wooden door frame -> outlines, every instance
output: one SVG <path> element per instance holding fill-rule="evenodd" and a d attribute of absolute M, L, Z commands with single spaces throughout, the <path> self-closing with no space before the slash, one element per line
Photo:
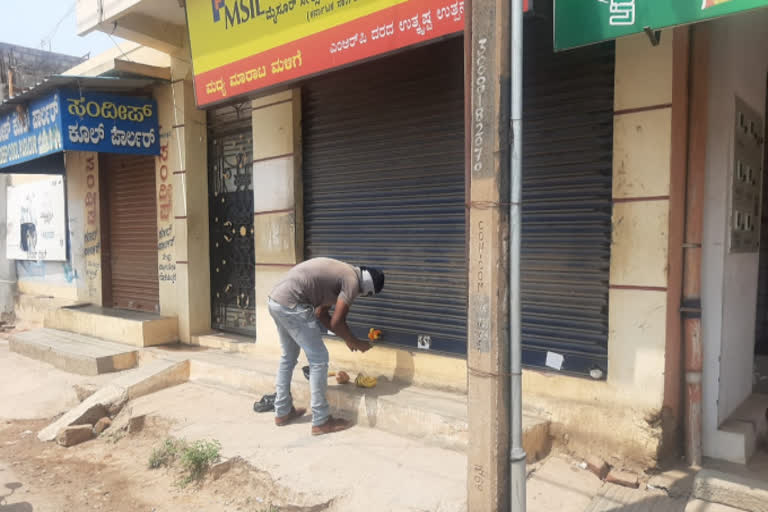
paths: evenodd
<path fill-rule="evenodd" d="M 99 153 L 99 193 L 100 199 L 99 204 L 100 226 L 101 258 L 101 271 L 102 303 L 103 307 L 113 307 L 112 287 L 111 244 L 111 228 L 109 210 L 109 173 L 104 164 L 105 159 Z"/>

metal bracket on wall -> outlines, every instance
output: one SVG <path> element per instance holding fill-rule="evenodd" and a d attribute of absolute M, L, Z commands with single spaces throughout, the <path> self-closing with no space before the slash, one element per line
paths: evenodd
<path fill-rule="evenodd" d="M 653 30 L 649 27 L 644 27 L 644 31 L 648 37 L 652 45 L 653 46 L 657 46 L 660 44 L 661 34 L 661 30 Z"/>

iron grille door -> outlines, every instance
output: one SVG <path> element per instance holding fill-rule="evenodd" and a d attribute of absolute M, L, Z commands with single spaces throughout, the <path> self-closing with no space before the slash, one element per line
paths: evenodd
<path fill-rule="evenodd" d="M 357 336 L 364 337 L 370 327 L 382 328 L 385 342 L 415 348 L 419 337 L 429 337 L 432 350 L 465 355 L 466 349 L 467 274 L 465 256 L 465 213 L 463 61 L 462 38 L 455 38 L 322 76 L 307 83 L 302 90 L 303 108 L 304 215 L 306 257 L 329 256 L 357 265 L 366 264 L 382 268 L 386 274 L 385 292 L 374 298 L 360 298 L 351 309 L 349 324 Z"/>
<path fill-rule="evenodd" d="M 254 230 L 253 226 L 254 204 L 252 180 L 252 168 L 253 140 L 251 126 L 251 102 L 238 104 L 208 111 L 208 152 L 211 297 L 212 305 L 212 326 L 216 329 L 255 337 L 256 329 Z"/>
<path fill-rule="evenodd" d="M 614 44 L 608 43 L 555 54 L 552 49 L 552 21 L 533 18 L 525 22 L 524 94 L 522 259 L 521 263 L 523 363 L 530 366 L 545 368 L 547 353 L 551 351 L 564 356 L 562 372 L 585 374 L 598 367 L 605 377 L 607 366 L 608 319 L 608 288 L 611 238 L 613 113 L 614 95 Z"/>

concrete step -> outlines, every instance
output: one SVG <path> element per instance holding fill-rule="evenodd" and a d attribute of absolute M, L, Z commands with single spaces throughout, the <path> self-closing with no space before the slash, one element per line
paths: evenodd
<path fill-rule="evenodd" d="M 691 499 L 686 506 L 684 512 L 749 512 L 739 509 L 719 504 L 696 499 Z"/>
<path fill-rule="evenodd" d="M 130 369 L 137 365 L 138 351 L 122 345 L 91 337 L 52 329 L 43 328 L 14 334 L 9 337 L 9 346 L 10 350 L 28 357 L 49 363 L 56 367 L 69 372 L 84 375 L 96 375 Z"/>
<path fill-rule="evenodd" d="M 747 464 L 755 453 L 761 441 L 765 440 L 768 435 L 768 395 L 764 394 L 753 393 L 743 402 L 719 428 L 717 434 L 717 442 L 713 445 L 711 457 L 739 464 Z"/>
<path fill-rule="evenodd" d="M 110 341 L 131 345 L 137 347 L 147 347 L 178 342 L 178 322 L 176 317 L 166 317 L 155 314 L 107 308 L 90 305 L 79 305 L 60 308 L 50 312 L 46 316 L 44 325 L 49 328 L 106 339 Z"/>
<path fill-rule="evenodd" d="M 756 478 L 709 469 L 704 469 L 698 473 L 694 481 L 693 494 L 694 499 L 752 512 L 768 512 L 768 481 L 764 478 Z"/>
<path fill-rule="evenodd" d="M 395 434 L 418 439 L 440 446 L 463 451 L 467 448 L 468 432 L 466 395 L 405 385 L 381 378 L 375 389 L 362 389 L 350 384 L 340 385 L 330 377 L 327 396 L 333 410 L 361 425 L 379 429 Z M 159 347 L 142 351 L 142 358 L 190 359 L 190 381 L 239 390 L 258 396 L 273 393 L 277 360 L 264 357 L 256 358 L 249 354 L 235 353 L 177 345 L 173 347 Z M 532 414 L 524 414 L 524 446 L 531 462 L 546 456 L 550 447 L 549 422 Z M 300 361 L 294 374 L 292 385 L 292 393 L 297 404 L 309 405 L 309 384 L 302 374 Z"/>

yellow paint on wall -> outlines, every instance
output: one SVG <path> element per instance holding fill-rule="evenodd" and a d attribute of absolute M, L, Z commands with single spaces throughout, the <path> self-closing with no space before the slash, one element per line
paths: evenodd
<path fill-rule="evenodd" d="M 673 37 L 674 29 L 662 30 L 659 46 L 654 46 L 649 43 L 648 37 L 644 33 L 622 38 L 616 40 L 614 105 L 616 111 L 668 104 L 672 102 Z"/>
<path fill-rule="evenodd" d="M 281 103 L 259 108 L 253 110 L 252 117 L 253 151 L 253 160 L 262 160 L 290 154 L 294 152 L 293 102 L 288 101 Z"/>
<path fill-rule="evenodd" d="M 55 285 L 45 281 L 29 280 L 19 279 L 17 283 L 19 293 L 34 296 L 54 297 L 60 299 L 68 300 L 73 302 L 78 301 L 78 294 L 76 286 Z"/>
<path fill-rule="evenodd" d="M 663 400 L 665 360 L 667 297 L 666 291 L 632 290 L 614 290 L 609 292 L 609 352 L 608 379 L 611 384 L 628 392 L 632 392 L 650 405 L 658 405 Z"/>
<path fill-rule="evenodd" d="M 669 200 L 655 200 L 649 201 L 615 203 L 612 224 L 612 238 L 610 268 L 610 285 L 666 287 L 668 275 L 668 250 Z"/>
<path fill-rule="evenodd" d="M 632 198 L 668 196 L 670 191 L 671 143 L 671 107 L 654 110 L 617 115 L 614 119 L 613 174 L 613 198 Z"/>

